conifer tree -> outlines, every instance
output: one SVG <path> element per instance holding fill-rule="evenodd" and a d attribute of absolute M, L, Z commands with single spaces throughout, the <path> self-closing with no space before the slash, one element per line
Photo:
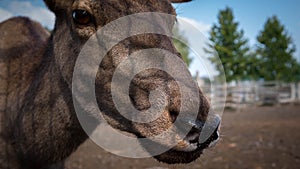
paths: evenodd
<path fill-rule="evenodd" d="M 295 46 L 292 41 L 292 38 L 288 34 L 284 27 L 275 15 L 267 20 L 262 31 L 259 34 L 257 38 L 258 44 L 257 54 L 258 54 L 261 63 L 260 68 L 260 73 L 262 78 L 267 81 L 284 81 L 288 82 L 295 81 L 299 80 L 300 72 L 300 67 L 293 55 L 295 51 Z"/>
<path fill-rule="evenodd" d="M 222 64 L 228 82 L 233 81 L 243 80 L 248 78 L 247 70 L 248 64 L 247 54 L 249 53 L 248 40 L 244 38 L 244 34 L 243 30 L 238 29 L 239 24 L 234 18 L 233 12 L 231 8 L 227 7 L 226 9 L 220 11 L 218 15 L 218 23 L 214 24 L 210 32 L 210 41 L 213 43 L 209 45 L 210 49 L 206 49 L 206 52 L 211 52 L 210 48 L 211 49 L 215 49 L 217 52 Z M 212 57 L 211 59 L 212 63 L 216 64 L 218 57 Z M 222 71 L 221 65 L 217 65 L 218 71 Z"/>

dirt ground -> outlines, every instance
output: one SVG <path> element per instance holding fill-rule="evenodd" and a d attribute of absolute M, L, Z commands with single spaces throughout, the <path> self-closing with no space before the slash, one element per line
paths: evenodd
<path fill-rule="evenodd" d="M 66 162 L 66 168 L 71 169 L 273 169 L 300 169 L 300 105 L 280 105 L 271 107 L 257 107 L 253 106 L 235 111 L 225 111 L 222 120 L 221 141 L 213 148 L 205 151 L 204 155 L 196 161 L 187 165 L 166 165 L 158 162 L 152 158 L 142 159 L 131 159 L 119 157 L 104 151 L 89 140 L 84 143 Z"/>

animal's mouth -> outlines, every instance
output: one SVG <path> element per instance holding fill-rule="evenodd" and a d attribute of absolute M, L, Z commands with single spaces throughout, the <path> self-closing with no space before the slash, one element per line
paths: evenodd
<path fill-rule="evenodd" d="M 200 133 L 195 133 L 189 134 L 184 138 L 185 139 L 181 142 L 186 145 L 183 149 L 175 149 L 177 150 L 185 152 L 190 152 L 199 150 L 203 150 L 207 148 L 212 147 L 218 142 L 219 138 L 219 127 L 217 127 L 210 137 L 205 141 L 201 143 L 200 142 Z"/>
<path fill-rule="evenodd" d="M 191 131 L 188 134 L 178 145 L 166 152 L 160 155 L 154 157 L 160 161 L 165 162 L 170 164 L 181 163 L 189 163 L 197 159 L 203 153 L 204 149 L 206 149 L 213 146 L 218 142 L 219 138 L 219 130 L 220 118 L 217 117 L 211 124 L 208 124 L 208 128 L 214 126 L 212 134 L 205 141 L 201 141 L 201 131 L 203 127 L 203 124 L 198 123 L 198 124 L 194 123 L 195 127 L 193 127 Z"/>
<path fill-rule="evenodd" d="M 186 145 L 183 149 L 179 149 L 179 150 L 188 152 L 193 151 L 199 149 L 205 149 L 205 148 L 214 146 L 219 139 L 219 132 L 220 118 L 219 116 L 215 116 L 209 120 L 206 125 L 202 122 L 198 120 L 188 120 L 188 124 L 192 126 L 192 128 L 185 138 L 182 140 L 182 144 Z M 204 136 L 208 134 L 209 134 L 209 137 L 204 138 L 206 137 Z M 203 128 L 206 127 L 206 130 Z"/>

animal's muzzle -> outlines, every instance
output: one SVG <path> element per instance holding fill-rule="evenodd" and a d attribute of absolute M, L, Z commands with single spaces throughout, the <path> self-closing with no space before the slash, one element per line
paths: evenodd
<path fill-rule="evenodd" d="M 201 121 L 197 119 L 195 120 L 187 118 L 183 119 L 182 122 L 186 124 L 184 125 L 192 129 L 190 131 L 188 134 L 185 138 L 185 140 L 190 142 L 191 143 L 198 143 L 198 148 L 203 149 L 215 145 L 219 138 L 219 132 L 220 120 L 221 120 L 219 116 L 213 116 L 205 122 Z M 202 134 L 201 135 L 202 132 L 206 132 Z M 209 134 L 208 136 L 206 135 Z"/>

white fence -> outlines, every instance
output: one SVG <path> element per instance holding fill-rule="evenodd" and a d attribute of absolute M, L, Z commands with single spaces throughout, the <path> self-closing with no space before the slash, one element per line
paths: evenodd
<path fill-rule="evenodd" d="M 231 107 L 236 108 L 241 106 L 254 105 L 272 105 L 276 104 L 295 103 L 300 102 L 300 83 L 291 83 L 269 82 L 248 82 L 246 83 L 240 83 L 233 85 L 228 85 L 227 88 L 226 107 Z M 211 91 L 211 86 L 205 86 L 200 86 L 204 92 L 209 98 L 213 95 L 217 94 L 217 91 Z M 220 88 L 225 86 L 215 86 L 216 89 Z"/>

